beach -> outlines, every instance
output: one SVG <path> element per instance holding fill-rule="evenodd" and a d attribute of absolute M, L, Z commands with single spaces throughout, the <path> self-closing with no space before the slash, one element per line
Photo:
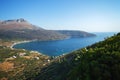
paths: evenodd
<path fill-rule="evenodd" d="M 13 42 L 13 43 L 10 47 L 11 49 L 15 49 L 13 47 L 18 44 L 31 42 L 34 40 L 25 40 L 23 41 L 17 41 Z"/>

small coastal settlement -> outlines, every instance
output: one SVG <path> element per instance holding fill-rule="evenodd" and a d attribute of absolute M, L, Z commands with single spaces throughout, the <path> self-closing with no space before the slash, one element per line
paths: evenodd
<path fill-rule="evenodd" d="M 50 61 L 50 57 L 47 56 L 40 53 L 36 51 L 29 51 L 22 49 L 16 49 L 12 48 L 13 45 L 18 43 L 22 43 L 21 42 L 15 41 L 10 41 L 0 40 L 0 80 L 16 80 L 21 79 L 21 75 L 23 80 L 27 79 L 26 78 L 26 74 L 28 76 L 33 76 L 37 75 L 37 72 L 39 72 L 41 68 L 47 65 Z"/>
<path fill-rule="evenodd" d="M 2 41 L 1 39 L 0 46 L 0 80 L 120 80 L 120 33 L 118 33 L 111 37 L 106 38 L 104 41 L 101 41 L 85 48 L 84 48 L 77 50 L 65 55 L 57 57 L 50 57 L 39 53 L 35 51 L 29 51 L 22 49 L 15 49 L 10 47 L 15 43 L 12 41 Z"/>
<path fill-rule="evenodd" d="M 51 30 L 47 30 L 43 28 L 36 26 L 28 22 L 27 20 L 20 18 L 21 19 L 5 20 L 0 21 L 0 80 L 34 80 L 41 74 L 39 73 L 48 72 L 46 69 L 47 69 L 48 65 L 50 65 L 54 64 L 54 66 L 56 66 L 55 64 L 60 65 L 58 64 L 62 62 L 65 60 L 63 56 L 64 55 L 57 57 L 50 57 L 35 51 L 29 51 L 22 49 L 14 49 L 13 46 L 17 44 L 25 42 L 30 42 L 25 40 L 38 40 L 42 41 L 49 40 L 58 40 L 65 39 L 71 37 L 73 37 L 73 33 L 75 37 L 92 37 L 96 35 L 94 34 L 83 31 L 71 31 L 65 30 L 61 31 Z M 45 79 L 49 80 L 51 79 L 53 80 L 55 80 L 51 77 Z M 54 72 L 54 69 L 50 69 L 49 71 L 53 70 Z M 69 31 L 69 36 L 67 35 L 68 33 Z M 42 80 L 42 78 L 38 78 L 40 79 Z M 62 34 L 63 33 L 65 34 Z"/>

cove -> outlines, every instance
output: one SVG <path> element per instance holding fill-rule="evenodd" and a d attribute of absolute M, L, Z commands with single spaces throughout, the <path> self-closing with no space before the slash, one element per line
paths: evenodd
<path fill-rule="evenodd" d="M 78 38 L 73 38 L 61 40 L 45 41 L 35 41 L 27 43 L 23 43 L 19 44 L 13 46 L 13 48 L 21 49 L 32 50 L 37 51 L 43 54 L 50 56 L 58 56 L 60 55 L 69 53 L 75 50 L 80 49 L 93 44 L 100 41 L 104 40 L 104 38 L 109 37 L 115 34 L 115 32 L 100 32 L 102 33 L 98 32 L 100 33 L 93 33 L 97 35 L 94 37 Z"/>

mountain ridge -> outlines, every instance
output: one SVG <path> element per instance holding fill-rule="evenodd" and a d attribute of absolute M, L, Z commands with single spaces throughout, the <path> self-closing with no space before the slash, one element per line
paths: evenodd
<path fill-rule="evenodd" d="M 19 19 L 9 20 L 5 20 L 0 22 L 0 31 L 2 29 L 3 30 L 8 29 L 6 30 L 10 30 L 13 29 L 11 30 L 16 29 L 36 29 L 34 30 L 39 29 L 44 29 L 40 27 L 38 27 L 30 23 L 26 20 L 22 18 Z"/>
<path fill-rule="evenodd" d="M 95 34 L 83 31 L 77 30 L 55 30 L 56 32 L 69 36 L 71 38 L 77 38 L 88 37 L 97 36 Z"/>
<path fill-rule="evenodd" d="M 33 39 L 40 40 L 48 40 L 63 39 L 67 37 L 67 36 L 64 35 L 53 31 L 47 30 L 37 26 L 30 23 L 26 20 L 21 18 L 22 19 L 7 20 L 1 21 L 0 24 L 0 38 L 5 39 L 16 39 L 31 40 L 35 40 Z"/>
<path fill-rule="evenodd" d="M 72 31 L 66 30 L 62 31 L 48 30 L 45 29 L 37 26 L 30 23 L 26 20 L 22 18 L 19 19 L 7 20 L 5 20 L 0 22 L 0 38 L 3 39 L 20 39 L 25 40 L 23 39 L 28 40 L 56 40 L 63 39 L 71 37 L 90 37 L 95 36 L 94 34 L 82 31 Z M 69 31 L 69 35 L 67 34 Z"/>

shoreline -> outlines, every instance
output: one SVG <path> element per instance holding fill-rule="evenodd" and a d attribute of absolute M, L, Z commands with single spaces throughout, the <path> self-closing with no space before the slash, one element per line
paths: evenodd
<path fill-rule="evenodd" d="M 12 47 L 16 46 L 15 45 L 23 43 L 27 43 L 35 41 L 38 41 L 36 40 L 25 40 L 21 41 L 14 41 L 12 45 L 8 47 L 10 47 L 10 49 L 17 49 Z M 44 56 L 48 56 L 49 55 L 46 55 L 42 53 L 35 50 L 29 50 L 30 52 L 34 52 Z M 24 50 L 26 50 L 25 48 Z M 49 57 L 50 57 L 51 56 L 49 56 Z"/>
<path fill-rule="evenodd" d="M 23 40 L 25 41 L 17 41 L 13 42 L 13 43 L 10 47 L 11 49 L 15 49 L 13 47 L 18 44 L 24 43 L 28 43 L 36 40 L 30 40 L 32 41 L 28 40 Z"/>
<path fill-rule="evenodd" d="M 29 40 L 17 41 L 13 41 L 13 44 L 9 47 L 12 49 L 14 49 L 13 46 L 18 45 L 16 44 L 27 43 L 35 41 L 55 41 L 53 40 L 40 40 L 34 39 L 36 40 Z M 64 38 L 66 39 L 70 39 L 70 37 L 68 38 Z M 58 39 L 61 40 L 65 40 L 63 39 Z M 56 38 L 56 40 L 57 40 L 57 39 Z"/>
<path fill-rule="evenodd" d="M 27 43 L 35 41 L 40 41 L 38 40 L 24 40 L 22 41 L 13 41 L 13 44 L 10 46 L 8 46 L 12 49 L 17 49 L 12 47 L 16 46 L 15 45 L 23 43 Z M 65 53 L 61 54 L 63 55 L 56 56 L 52 56 L 46 55 L 42 53 L 35 50 L 29 50 L 32 51 L 39 53 L 39 54 L 51 57 L 58 58 L 56 57 L 61 57 L 67 54 Z M 68 39 L 69 39 L 69 38 L 68 37 Z M 25 50 L 26 50 L 26 49 L 25 48 Z"/>

